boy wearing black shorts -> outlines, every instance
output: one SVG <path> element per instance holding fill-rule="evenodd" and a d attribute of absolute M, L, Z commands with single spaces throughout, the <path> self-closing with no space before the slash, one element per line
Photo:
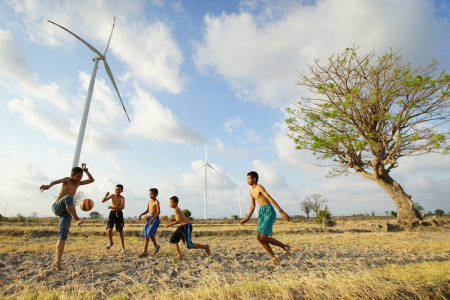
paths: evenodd
<path fill-rule="evenodd" d="M 116 227 L 116 231 L 119 235 L 121 240 L 122 246 L 121 253 L 125 252 L 124 240 L 123 229 L 124 225 L 123 210 L 125 206 L 125 198 L 121 194 L 123 191 L 123 186 L 119 183 L 115 188 L 115 194 L 110 195 L 108 191 L 102 201 L 102 203 L 110 199 L 112 200 L 112 206 L 108 206 L 108 209 L 111 209 L 107 223 L 108 235 L 110 242 L 106 247 L 107 251 L 114 245 L 113 238 L 113 232 L 114 224 Z"/>
<path fill-rule="evenodd" d="M 180 225 L 170 238 L 170 243 L 173 244 L 175 250 L 178 256 L 174 258 L 178 260 L 183 260 L 180 249 L 178 243 L 182 239 L 188 249 L 205 249 L 206 253 L 210 256 L 210 248 L 208 244 L 203 245 L 201 244 L 193 243 L 191 237 L 193 227 L 192 226 L 187 218 L 182 211 L 178 206 L 179 199 L 175 196 L 170 198 L 170 207 L 174 209 L 174 214 L 176 221 L 170 223 L 164 226 L 167 228 L 173 225 L 180 224 Z"/>

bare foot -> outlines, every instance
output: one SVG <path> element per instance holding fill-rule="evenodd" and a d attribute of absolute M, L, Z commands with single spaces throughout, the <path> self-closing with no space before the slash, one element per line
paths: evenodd
<path fill-rule="evenodd" d="M 61 265 L 56 264 L 56 262 L 53 262 L 51 265 L 51 267 L 57 271 L 61 271 L 62 270 Z"/>
<path fill-rule="evenodd" d="M 205 249 L 207 254 L 210 255 L 210 248 L 208 244 L 207 247 Z"/>
<path fill-rule="evenodd" d="M 177 259 L 175 260 L 182 261 L 183 259 L 183 257 L 182 256 L 178 256 L 174 258 L 174 260 Z"/>
<path fill-rule="evenodd" d="M 139 256 L 139 258 L 147 256 L 149 253 L 145 251 L 146 252 L 141 252 L 143 253 L 139 254 L 138 258 Z"/>
<path fill-rule="evenodd" d="M 284 248 L 286 255 L 290 258 L 292 258 L 290 250 L 291 250 L 291 246 L 289 245 L 285 245 L 285 250 Z"/>
<path fill-rule="evenodd" d="M 79 226 L 83 224 L 84 222 L 84 221 L 80 219 L 76 221 L 76 225 Z"/>
<path fill-rule="evenodd" d="M 275 257 L 270 260 L 264 263 L 265 266 L 275 265 L 279 265 L 277 264 L 279 263 L 277 258 Z"/>

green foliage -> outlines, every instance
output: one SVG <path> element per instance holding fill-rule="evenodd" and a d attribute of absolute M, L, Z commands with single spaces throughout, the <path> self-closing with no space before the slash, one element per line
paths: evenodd
<path fill-rule="evenodd" d="M 191 216 L 191 212 L 187 209 L 183 209 L 185 210 L 182 210 L 183 214 L 187 217 L 190 217 Z"/>
<path fill-rule="evenodd" d="M 397 212 L 393 211 L 391 211 L 390 214 L 392 216 L 397 217 Z"/>
<path fill-rule="evenodd" d="M 442 217 L 443 216 L 445 212 L 443 210 L 439 209 L 438 209 L 436 210 L 435 211 L 435 212 L 438 217 Z"/>
<path fill-rule="evenodd" d="M 172 214 L 170 217 L 170 218 L 175 219 L 175 216 Z"/>
<path fill-rule="evenodd" d="M 424 212 L 425 210 L 424 208 L 420 203 L 416 202 L 414 203 L 414 207 L 417 211 Z"/>
<path fill-rule="evenodd" d="M 91 211 L 93 212 L 89 213 L 89 217 L 92 219 L 101 219 L 102 217 L 102 216 L 99 212 L 95 211 Z"/>
<path fill-rule="evenodd" d="M 322 224 L 324 218 L 329 219 L 331 218 L 331 214 L 327 205 L 326 204 L 323 210 L 319 209 L 318 210 L 316 216 L 316 220 L 315 220 L 317 224 Z"/>
<path fill-rule="evenodd" d="M 19 222 L 25 222 L 27 220 L 26 217 L 25 218 L 22 214 L 18 213 L 16 217 L 16 221 Z"/>
<path fill-rule="evenodd" d="M 0 214 L 0 221 L 2 221 L 6 219 L 6 218 L 1 215 L 3 214 Z"/>
<path fill-rule="evenodd" d="M 231 219 L 232 218 L 236 220 L 239 218 L 238 215 L 231 215 Z"/>

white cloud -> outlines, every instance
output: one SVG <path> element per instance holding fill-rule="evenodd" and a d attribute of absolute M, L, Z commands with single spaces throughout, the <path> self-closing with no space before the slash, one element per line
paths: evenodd
<path fill-rule="evenodd" d="M 177 143 L 185 143 L 198 142 L 202 140 L 202 137 L 197 132 L 185 125 L 180 123 L 177 118 L 169 109 L 164 107 L 154 96 L 140 88 L 136 88 L 134 95 L 130 102 L 133 108 L 132 122 L 126 131 L 127 134 L 140 136 L 154 140 L 167 141 Z"/>
<path fill-rule="evenodd" d="M 173 9 L 176 13 L 179 13 L 184 11 L 184 9 L 182 5 L 181 1 L 176 1 L 178 2 L 171 2 L 170 4 Z"/>
<path fill-rule="evenodd" d="M 3 85 L 9 90 L 37 98 L 48 102 L 54 105 L 60 109 L 68 109 L 68 104 L 65 98 L 60 94 L 59 87 L 53 82 L 46 84 L 39 82 L 38 75 L 34 72 L 32 68 L 26 61 L 24 52 L 17 43 L 13 35 L 10 31 L 0 29 L 0 76 L 8 80 Z"/>
<path fill-rule="evenodd" d="M 280 4 L 269 1 L 246 1 L 241 7 L 241 13 L 225 14 L 215 16 L 207 14 L 204 18 L 205 29 L 203 39 L 195 44 L 196 52 L 194 56 L 196 65 L 201 72 L 205 72 L 209 69 L 224 77 L 239 97 L 248 101 L 261 102 L 270 106 L 283 109 L 300 98 L 307 91 L 295 86 L 297 71 L 313 63 L 314 57 L 325 59 L 334 53 L 341 53 L 346 48 L 355 44 L 361 46 L 360 54 L 367 53 L 374 49 L 379 55 L 391 48 L 401 49 L 405 63 L 412 60 L 414 65 L 427 63 L 434 59 L 450 60 L 443 55 L 446 43 L 441 37 L 450 35 L 450 27 L 447 20 L 434 16 L 438 9 L 432 1 L 412 0 L 405 6 L 403 1 L 373 0 L 323 0 L 307 6 L 303 1 L 284 1 Z"/>
<path fill-rule="evenodd" d="M 238 128 L 239 127 L 243 124 L 241 120 L 237 115 L 235 118 L 228 118 L 226 123 L 224 123 L 224 125 L 226 132 L 231 133 L 232 133 L 234 128 Z"/>
<path fill-rule="evenodd" d="M 249 129 L 244 132 L 244 133 L 250 141 L 257 142 L 261 141 L 261 137 L 252 129 Z"/>
<path fill-rule="evenodd" d="M 65 27 L 81 37 L 101 51 L 109 36 L 112 26 L 114 15 L 120 16 L 117 20 L 110 47 L 110 51 L 126 64 L 134 79 L 153 89 L 162 89 L 176 94 L 180 92 L 184 81 L 179 69 L 183 59 L 183 55 L 168 26 L 160 21 L 156 21 L 150 24 L 146 21 L 143 12 L 144 2 L 101 1 L 58 1 L 54 0 L 46 1 L 19 0 L 7 2 L 22 20 L 21 25 L 25 26 L 31 41 L 52 46 L 65 47 L 68 51 L 75 43 L 81 47 L 85 47 L 79 41 L 62 29 L 47 22 L 47 19 Z"/>
<path fill-rule="evenodd" d="M 65 153 L 61 153 L 56 150 L 55 148 L 50 148 L 52 149 L 48 149 L 47 151 L 49 155 L 57 160 L 57 161 L 62 162 L 70 162 L 72 159 L 73 158 L 69 155 Z"/>
<path fill-rule="evenodd" d="M 114 170 L 117 174 L 124 175 L 126 174 L 116 155 L 113 153 L 106 153 L 105 156 L 110 165 L 114 166 Z"/>

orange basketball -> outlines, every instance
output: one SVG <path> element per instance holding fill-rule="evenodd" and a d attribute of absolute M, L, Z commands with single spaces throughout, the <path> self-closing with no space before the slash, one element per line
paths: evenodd
<path fill-rule="evenodd" d="M 93 208 L 94 204 L 94 202 L 90 199 L 85 199 L 81 202 L 80 207 L 83 211 L 89 211 Z"/>

